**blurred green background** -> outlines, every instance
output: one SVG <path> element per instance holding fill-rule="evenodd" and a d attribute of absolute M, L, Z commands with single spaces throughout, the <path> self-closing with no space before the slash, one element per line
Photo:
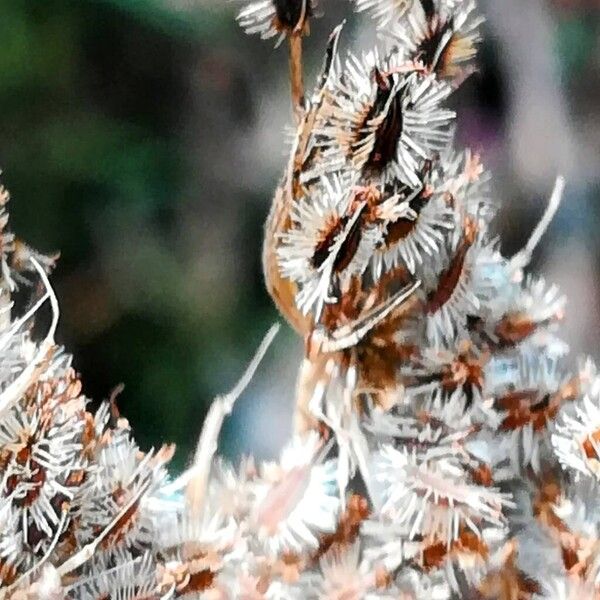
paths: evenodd
<path fill-rule="evenodd" d="M 118 405 L 130 421 L 143 448 L 170 440 L 179 444 L 174 467 L 180 469 L 190 454 L 212 396 L 230 389 L 276 314 L 263 287 L 260 258 L 263 221 L 285 157 L 284 127 L 289 123 L 285 49 L 243 35 L 234 22 L 235 3 L 218 0 L 0 0 L 0 159 L 4 184 L 10 189 L 12 226 L 19 236 L 41 251 L 61 250 L 61 259 L 53 278 L 62 306 L 59 340 L 73 353 L 88 396 L 100 401 L 121 381 L 126 385 Z M 494 172 L 497 193 L 506 202 L 498 225 L 507 253 L 518 249 L 538 217 L 557 171 L 567 174 L 569 185 L 562 211 L 535 262 L 572 293 L 575 305 L 567 332 L 575 347 L 595 353 L 599 328 L 597 223 L 600 164 L 600 12 L 597 1 L 490 0 L 481 4 L 488 19 L 480 69 L 454 100 L 460 107 L 459 140 L 480 150 Z M 265 456 L 273 453 L 288 433 L 299 344 L 286 330 L 224 431 L 223 448 L 230 457 L 251 449 Z M 351 11 L 344 0 L 320 0 L 323 17 L 315 22 L 308 46 L 308 82 L 314 74 L 329 30 Z M 351 18 L 345 33 L 345 44 L 365 45 L 373 36 L 367 19 Z"/>

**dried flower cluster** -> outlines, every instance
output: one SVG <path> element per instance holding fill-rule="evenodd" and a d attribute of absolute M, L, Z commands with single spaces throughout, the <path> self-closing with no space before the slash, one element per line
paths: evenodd
<path fill-rule="evenodd" d="M 264 257 L 266 284 L 284 318 L 304 337 L 306 350 L 298 377 L 296 435 L 277 461 L 258 465 L 248 458 L 235 467 L 215 457 L 219 428 L 257 367 L 277 329 L 270 331 L 237 387 L 210 407 L 191 467 L 174 481 L 166 473 L 172 447 L 145 453 L 139 450 L 112 399 L 91 415 L 69 356 L 53 342 L 59 310 L 46 274 L 54 261 L 37 254 L 7 232 L 6 193 L 2 191 L 0 222 L 0 599 L 223 599 L 432 600 L 453 599 L 600 599 L 600 376 L 591 360 L 582 360 L 575 374 L 568 372 L 568 349 L 557 334 L 565 303 L 555 287 L 523 272 L 557 205 L 564 185 L 559 177 L 545 214 L 523 251 L 505 259 L 488 229 L 496 209 L 489 190 L 489 177 L 476 153 L 452 149 L 454 113 L 445 106 L 449 96 L 472 71 L 481 23 L 472 0 L 356 0 L 356 9 L 372 13 L 383 39 L 377 48 L 361 56 L 338 53 L 341 26 L 332 33 L 315 90 L 304 97 L 301 47 L 316 8 L 312 0 L 256 0 L 240 11 L 239 22 L 249 32 L 289 40 L 292 97 L 297 129 L 288 165 L 276 194 L 266 230 Z M 49 331 L 41 339 L 32 332 L 34 317 L 47 302 L 53 311 Z M 23 289 L 30 300 L 19 311 Z"/>

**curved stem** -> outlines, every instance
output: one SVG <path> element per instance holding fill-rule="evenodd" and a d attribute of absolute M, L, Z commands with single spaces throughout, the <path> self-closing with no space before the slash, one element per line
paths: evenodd
<path fill-rule="evenodd" d="M 288 36 L 289 50 L 289 65 L 291 90 L 292 106 L 296 123 L 299 124 L 302 118 L 304 111 L 304 93 L 303 70 L 302 43 L 302 31 L 295 31 Z"/>

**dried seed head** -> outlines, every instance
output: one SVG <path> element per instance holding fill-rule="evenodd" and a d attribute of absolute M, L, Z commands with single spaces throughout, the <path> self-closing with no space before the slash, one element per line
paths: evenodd
<path fill-rule="evenodd" d="M 314 13 L 315 5 L 315 0 L 250 0 L 245 7 L 239 13 L 237 19 L 241 27 L 249 34 L 259 34 L 262 39 L 267 39 L 279 36 L 279 42 L 286 36 L 308 32 L 309 22 Z"/>

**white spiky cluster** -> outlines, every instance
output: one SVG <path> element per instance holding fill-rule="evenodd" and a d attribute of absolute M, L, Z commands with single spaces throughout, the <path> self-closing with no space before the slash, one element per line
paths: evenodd
<path fill-rule="evenodd" d="M 278 460 L 256 465 L 249 457 L 234 466 L 215 456 L 220 427 L 253 374 L 277 330 L 272 328 L 240 381 L 230 393 L 215 400 L 207 416 L 191 467 L 174 479 L 165 471 L 173 448 L 141 452 L 112 400 L 91 415 L 69 356 L 53 342 L 59 310 L 46 273 L 53 262 L 33 252 L 6 231 L 5 192 L 0 215 L 0 600 L 117 599 L 366 600 L 517 600 L 600 599 L 600 377 L 589 359 L 570 372 L 568 349 L 558 334 L 565 303 L 557 288 L 524 271 L 561 198 L 562 180 L 558 180 L 547 210 L 524 249 L 513 257 L 503 257 L 488 227 L 497 209 L 491 199 L 490 178 L 476 154 L 452 148 L 453 113 L 445 105 L 450 94 L 472 71 L 481 22 L 472 0 L 355 0 L 357 11 L 370 11 L 386 41 L 363 56 L 338 57 L 339 26 L 332 34 L 317 87 L 296 111 L 297 127 L 291 155 L 267 224 L 264 255 L 267 286 L 282 313 L 305 339 L 306 351 L 297 380 L 297 432 Z M 246 32 L 290 38 L 292 72 L 316 6 L 312 0 L 261 0 L 248 3 L 238 18 Z M 38 341 L 31 334 L 31 321 L 46 302 L 54 315 L 47 335 Z M 13 305 L 14 291 L 41 281 L 24 309 Z"/>

